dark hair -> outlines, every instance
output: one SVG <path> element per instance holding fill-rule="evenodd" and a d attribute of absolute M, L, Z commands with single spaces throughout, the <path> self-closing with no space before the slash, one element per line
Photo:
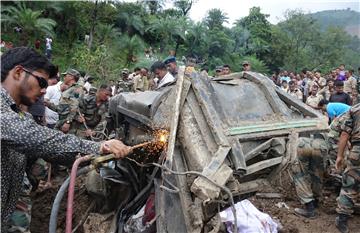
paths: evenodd
<path fill-rule="evenodd" d="M 160 61 L 156 61 L 151 67 L 151 72 L 155 72 L 156 69 L 166 70 L 167 69 L 165 63 L 164 63 Z"/>
<path fill-rule="evenodd" d="M 328 79 L 326 83 L 329 84 L 329 82 L 334 82 L 334 80 L 332 79 Z"/>
<path fill-rule="evenodd" d="M 135 67 L 134 70 L 134 72 L 142 70 L 138 67 Z"/>
<path fill-rule="evenodd" d="M 330 102 L 328 100 L 324 99 L 323 99 L 318 103 L 318 107 L 323 107 L 323 106 L 328 104 Z"/>
<path fill-rule="evenodd" d="M 107 90 L 111 92 L 112 92 L 112 91 L 111 87 L 106 84 L 101 84 L 101 87 L 100 85 L 99 90 Z"/>
<path fill-rule="evenodd" d="M 289 83 L 287 84 L 292 85 L 296 83 L 293 81 L 289 81 Z"/>
<path fill-rule="evenodd" d="M 148 72 L 149 71 L 147 67 L 143 67 L 142 69 L 144 69 Z"/>
<path fill-rule="evenodd" d="M 54 67 L 55 71 L 54 69 L 54 75 L 50 76 L 49 74 L 49 79 L 58 79 L 56 80 L 60 81 L 60 78 L 58 74 L 59 70 L 59 67 L 56 65 L 54 65 L 55 69 Z"/>
<path fill-rule="evenodd" d="M 50 78 L 57 74 L 57 70 L 55 66 L 44 56 L 40 54 L 32 48 L 24 47 L 17 47 L 7 51 L 1 55 L 1 82 L 4 82 L 10 70 L 12 70 L 16 65 L 20 65 L 27 69 L 35 71 L 41 69 L 48 73 Z"/>
<path fill-rule="evenodd" d="M 335 87 L 340 87 L 344 86 L 344 82 L 340 80 L 336 80 L 334 84 Z"/>
<path fill-rule="evenodd" d="M 307 73 L 307 69 L 305 68 L 303 69 L 302 69 L 301 73 L 306 74 Z"/>
<path fill-rule="evenodd" d="M 228 64 L 224 64 L 223 67 L 224 68 L 229 68 L 230 70 L 230 66 Z"/>
<path fill-rule="evenodd" d="M 205 71 L 208 72 L 209 70 L 210 69 L 206 66 L 204 66 L 201 70 L 201 71 Z"/>

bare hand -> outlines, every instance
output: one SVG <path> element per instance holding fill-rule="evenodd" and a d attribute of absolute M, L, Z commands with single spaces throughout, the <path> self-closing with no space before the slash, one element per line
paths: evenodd
<path fill-rule="evenodd" d="M 94 135 L 95 133 L 93 130 L 89 129 L 88 128 L 85 132 L 85 135 L 88 137 L 90 137 Z"/>
<path fill-rule="evenodd" d="M 101 145 L 101 153 L 106 154 L 113 153 L 115 156 L 115 158 L 120 159 L 126 157 L 129 153 L 133 152 L 132 151 L 131 147 L 124 145 L 121 141 L 113 139 L 103 142 Z"/>
<path fill-rule="evenodd" d="M 68 133 L 70 129 L 70 124 L 66 123 L 64 123 L 61 128 L 61 131 L 64 133 Z"/>
<path fill-rule="evenodd" d="M 344 159 L 342 157 L 338 156 L 336 160 L 335 167 L 339 172 L 342 168 Z"/>
<path fill-rule="evenodd" d="M 78 122 L 81 123 L 85 122 L 85 119 L 83 115 L 80 115 L 77 119 Z"/>

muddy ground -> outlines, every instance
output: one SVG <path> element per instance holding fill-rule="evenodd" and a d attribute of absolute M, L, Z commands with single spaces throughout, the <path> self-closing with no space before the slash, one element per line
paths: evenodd
<path fill-rule="evenodd" d="M 301 206 L 296 197 L 293 185 L 286 175 L 283 175 L 281 184 L 275 188 L 266 188 L 261 192 L 274 192 L 282 194 L 282 198 L 265 199 L 254 196 L 249 199 L 258 209 L 268 214 L 281 223 L 283 227 L 282 232 L 291 233 L 334 233 L 338 232 L 335 227 L 334 221 L 336 216 L 335 207 L 336 209 L 336 194 L 334 190 L 325 190 L 324 194 L 323 202 L 318 210 L 318 217 L 312 220 L 294 215 L 294 208 Z M 32 233 L 41 233 L 48 232 L 48 225 L 52 203 L 57 191 L 61 184 L 61 180 L 57 180 L 52 188 L 33 195 L 33 206 L 31 230 Z M 74 215 L 73 226 L 78 223 L 89 206 L 91 202 L 86 193 L 82 180 L 77 183 L 75 195 Z M 105 233 L 109 226 L 109 223 L 104 216 L 92 213 L 85 222 L 84 226 L 80 228 L 77 232 L 87 232 Z M 65 210 L 66 200 L 63 200 L 60 211 L 58 225 L 58 232 L 64 232 L 65 228 Z M 355 215 L 349 220 L 350 232 L 360 232 L 360 215 Z M 290 208 L 282 207 L 280 208 L 275 205 L 282 202 Z"/>
<path fill-rule="evenodd" d="M 267 188 L 262 191 L 269 192 L 274 192 L 282 194 L 282 199 L 265 199 L 254 196 L 249 199 L 258 209 L 268 214 L 273 218 L 279 221 L 283 227 L 283 232 L 290 233 L 338 233 L 338 232 L 335 226 L 336 211 L 337 201 L 336 203 L 337 192 L 336 188 L 329 186 L 324 187 L 322 202 L 317 210 L 318 215 L 316 219 L 309 219 L 295 215 L 294 212 L 294 208 L 302 207 L 296 196 L 295 189 L 288 175 L 285 173 L 281 175 L 281 184 L 278 180 L 276 187 L 271 189 Z M 357 233 L 355 232 L 360 232 L 360 216 L 357 212 L 349 221 L 350 232 Z M 285 207 L 277 207 L 282 201 L 289 209 Z"/>

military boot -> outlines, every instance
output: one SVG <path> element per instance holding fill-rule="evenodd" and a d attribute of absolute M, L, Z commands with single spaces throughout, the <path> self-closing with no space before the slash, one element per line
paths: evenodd
<path fill-rule="evenodd" d="M 305 203 L 305 207 L 304 209 L 300 208 L 295 208 L 295 210 L 294 211 L 296 215 L 302 216 L 308 218 L 316 218 L 315 208 L 314 201 L 312 201 L 308 203 Z"/>
<path fill-rule="evenodd" d="M 348 219 L 349 216 L 345 214 L 339 214 L 336 218 L 335 224 L 338 230 L 342 233 L 348 233 L 349 231 L 347 223 Z"/>

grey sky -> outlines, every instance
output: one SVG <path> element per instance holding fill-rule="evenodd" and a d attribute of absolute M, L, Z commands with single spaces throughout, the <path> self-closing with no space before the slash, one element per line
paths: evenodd
<path fill-rule="evenodd" d="M 226 26 L 232 26 L 233 22 L 242 17 L 247 16 L 251 7 L 258 6 L 261 8 L 261 12 L 271 16 L 267 19 L 274 24 L 282 20 L 284 12 L 288 9 L 301 9 L 306 13 L 326 10 L 341 9 L 345 9 L 349 8 L 356 11 L 360 11 L 360 1 L 356 0 L 301 0 L 232 0 L 198 0 L 193 6 L 190 12 L 190 18 L 196 21 L 199 21 L 203 19 L 209 9 L 218 8 L 226 12 L 229 19 L 229 24 Z"/>

